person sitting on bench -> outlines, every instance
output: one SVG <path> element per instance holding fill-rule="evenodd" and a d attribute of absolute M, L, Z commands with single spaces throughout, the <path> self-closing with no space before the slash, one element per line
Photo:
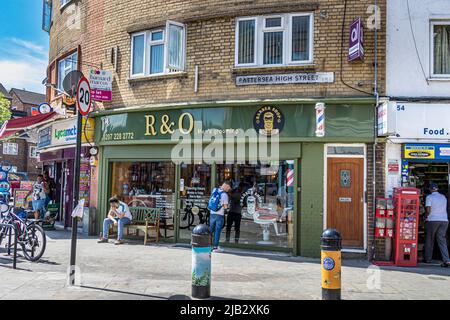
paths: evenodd
<path fill-rule="evenodd" d="M 107 218 L 104 219 L 103 226 L 103 234 L 101 238 L 98 243 L 108 243 L 108 232 L 110 224 L 113 224 L 118 227 L 118 235 L 117 239 L 114 244 L 118 245 L 123 244 L 123 231 L 124 225 L 131 223 L 132 217 L 130 210 L 127 204 L 123 202 L 118 200 L 115 196 L 109 199 L 110 206 L 110 210 L 108 214 Z"/>

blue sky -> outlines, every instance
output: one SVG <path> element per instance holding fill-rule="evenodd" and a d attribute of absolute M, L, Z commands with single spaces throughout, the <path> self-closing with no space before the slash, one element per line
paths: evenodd
<path fill-rule="evenodd" d="M 42 0 L 0 0 L 0 81 L 8 90 L 14 87 L 44 93 L 46 88 L 40 83 L 46 76 L 46 69 L 48 62 L 48 54 L 49 38 L 48 34 L 41 29 L 42 13 Z"/>

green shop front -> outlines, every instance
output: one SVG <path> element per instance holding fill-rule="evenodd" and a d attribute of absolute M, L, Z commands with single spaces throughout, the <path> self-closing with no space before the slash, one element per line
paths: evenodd
<path fill-rule="evenodd" d="M 217 103 L 210 105 L 190 104 L 117 109 L 95 113 L 96 123 L 95 141 L 100 148 L 99 157 L 99 230 L 108 210 L 108 198 L 114 195 L 130 205 L 160 208 L 160 241 L 189 244 L 192 230 L 196 225 L 210 221 L 207 205 L 212 189 L 226 180 L 231 182 L 232 188 L 229 197 L 234 212 L 226 215 L 226 221 L 221 236 L 221 246 L 290 252 L 296 255 L 319 256 L 320 236 L 324 227 L 338 227 L 344 234 L 344 244 L 351 249 L 362 250 L 367 249 L 367 207 L 363 197 L 366 190 L 367 144 L 372 144 L 374 139 L 374 121 L 373 100 L 325 100 L 325 137 L 316 137 L 316 101 L 256 103 Z"/>

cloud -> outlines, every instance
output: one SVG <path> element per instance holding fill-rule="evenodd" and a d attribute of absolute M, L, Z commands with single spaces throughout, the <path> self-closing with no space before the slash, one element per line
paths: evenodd
<path fill-rule="evenodd" d="M 2 45 L 0 48 L 0 82 L 9 89 L 14 88 L 12 87 L 43 93 L 45 92 L 45 87 L 42 83 L 42 81 L 46 76 L 46 70 L 48 62 L 47 57 L 47 53 L 44 47 L 36 43 L 16 38 L 10 38 L 2 41 Z"/>

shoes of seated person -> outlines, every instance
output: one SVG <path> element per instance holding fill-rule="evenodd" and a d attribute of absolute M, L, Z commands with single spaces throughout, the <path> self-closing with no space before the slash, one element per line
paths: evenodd
<path fill-rule="evenodd" d="M 101 239 L 96 242 L 98 243 L 108 243 L 108 239 L 106 238 L 101 238 Z"/>
<path fill-rule="evenodd" d="M 124 243 L 122 240 L 116 240 L 114 244 L 116 245 L 120 245 Z"/>

